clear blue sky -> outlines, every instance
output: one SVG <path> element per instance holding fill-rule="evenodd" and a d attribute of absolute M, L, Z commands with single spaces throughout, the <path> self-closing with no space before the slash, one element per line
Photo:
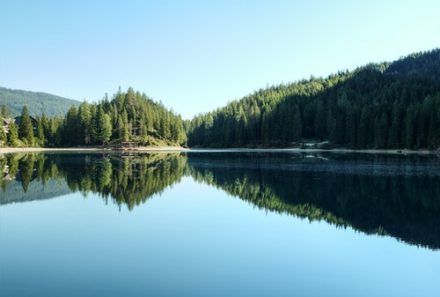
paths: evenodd
<path fill-rule="evenodd" d="M 106 92 L 113 94 L 120 86 L 124 89 L 131 86 L 162 102 L 187 118 L 197 113 L 211 110 L 267 85 L 293 81 L 313 75 L 324 76 L 339 70 L 352 69 L 365 63 L 396 59 L 412 52 L 440 47 L 440 1 L 348 1 L 255 1 L 79 1 L 40 1 L 0 0 L 0 86 L 52 93 L 74 99 L 94 101 L 101 99 Z"/>

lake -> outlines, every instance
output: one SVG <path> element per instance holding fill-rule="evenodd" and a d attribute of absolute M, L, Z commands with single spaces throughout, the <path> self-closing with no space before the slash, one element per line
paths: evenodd
<path fill-rule="evenodd" d="M 0 288 L 1 296 L 336 296 L 440 296 L 440 158 L 434 156 L 315 153 L 261 152 L 189 152 L 138 154 L 13 154 L 0 156 Z"/>

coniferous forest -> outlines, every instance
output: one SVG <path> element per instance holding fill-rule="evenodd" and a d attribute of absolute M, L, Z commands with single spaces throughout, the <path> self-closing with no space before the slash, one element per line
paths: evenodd
<path fill-rule="evenodd" d="M 440 49 L 410 55 L 391 63 L 370 64 L 351 71 L 342 71 L 324 78 L 313 78 L 262 89 L 212 112 L 198 115 L 191 120 L 184 121 L 181 117 L 145 95 L 130 88 L 125 92 L 119 91 L 110 98 L 106 95 L 100 103 L 83 103 L 78 106 L 72 106 L 64 117 L 48 117 L 43 114 L 31 119 L 28 109 L 24 107 L 21 115 L 13 122 L 6 123 L 7 128 L 0 129 L 0 144 L 11 146 L 63 146 L 116 145 L 123 142 L 135 142 L 140 145 L 175 145 L 195 147 L 298 147 L 308 143 L 324 148 L 342 147 L 357 149 L 436 149 L 440 147 Z M 3 107 L 0 113 L 5 122 L 9 115 L 7 108 Z"/>
<path fill-rule="evenodd" d="M 260 90 L 238 101 L 233 101 L 226 106 L 215 111 L 197 116 L 191 122 L 188 129 L 188 146 L 215 147 L 267 147 L 290 146 L 303 142 L 328 142 L 327 146 L 355 148 L 401 148 L 416 149 L 427 148 L 431 149 L 438 148 L 440 144 L 440 49 L 429 52 L 414 54 L 392 63 L 371 64 L 352 71 L 339 72 L 326 78 L 312 78 L 286 85 L 275 86 Z"/>
<path fill-rule="evenodd" d="M 146 96 L 130 88 L 125 92 L 118 91 L 110 101 L 107 96 L 100 102 L 95 104 L 84 102 L 77 107 L 72 106 L 64 117 L 48 117 L 43 114 L 41 117 L 31 118 L 26 105 L 23 109 L 21 116 L 13 123 L 8 126 L 8 133 L 1 133 L 0 139 L 10 146 L 75 146 L 108 145 L 117 144 L 123 142 L 135 142 L 141 145 L 182 145 L 186 143 L 186 137 L 182 118 L 166 108 L 160 103 L 155 102 Z M 2 118 L 8 118 L 8 111 L 2 107 Z"/>

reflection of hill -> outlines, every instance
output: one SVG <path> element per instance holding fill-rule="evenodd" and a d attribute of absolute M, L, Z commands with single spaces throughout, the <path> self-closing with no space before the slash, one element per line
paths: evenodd
<path fill-rule="evenodd" d="M 110 198 L 119 205 L 124 204 L 130 209 L 144 202 L 154 194 L 161 193 L 164 189 L 173 184 L 180 181 L 185 167 L 186 158 L 178 154 L 167 154 L 147 154 L 131 156 L 111 155 L 104 157 L 101 155 L 90 155 L 86 156 L 82 155 L 60 156 L 56 156 L 56 162 L 60 171 L 65 177 L 70 188 L 77 191 L 98 193 L 106 199 Z"/>
<path fill-rule="evenodd" d="M 254 204 L 261 208 L 287 213 L 312 220 L 322 220 L 341 226 L 349 226 L 366 233 L 387 234 L 412 244 L 428 246 L 435 249 L 440 248 L 440 173 L 435 174 L 434 165 L 438 160 L 426 160 L 422 158 L 400 159 L 395 157 L 362 159 L 354 160 L 350 159 L 328 160 L 298 158 L 294 160 L 276 155 L 255 157 L 250 158 L 242 155 L 215 156 L 211 155 L 191 155 L 189 159 L 190 172 L 195 179 L 213 185 Z M 279 164 L 278 169 L 274 164 Z"/>
<path fill-rule="evenodd" d="M 167 154 L 148 154 L 132 156 L 92 154 L 88 155 L 78 154 L 46 154 L 10 155 L 6 159 L 2 159 L 0 164 L 7 177 L 1 181 L 4 190 L 1 194 L 2 204 L 10 203 L 19 200 L 24 201 L 35 200 L 37 196 L 41 199 L 58 196 L 71 191 L 79 191 L 85 193 L 91 192 L 100 194 L 106 200 L 110 198 L 119 205 L 125 204 L 130 209 L 144 202 L 153 195 L 161 192 L 167 187 L 179 181 L 183 174 L 186 158 L 178 154 Z M 7 181 L 12 178 L 16 181 Z M 58 185 L 60 190 L 56 191 Z"/>
<path fill-rule="evenodd" d="M 0 191 L 0 205 L 8 204 L 10 203 L 25 202 L 37 200 L 42 200 L 54 198 L 65 195 L 71 192 L 66 182 L 61 179 L 56 180 L 49 180 L 45 185 L 37 181 L 33 181 L 29 184 L 27 193 L 23 191 L 22 183 L 19 181 L 11 181 L 7 183 L 7 187 L 5 192 Z"/>
<path fill-rule="evenodd" d="M 200 154 L 192 153 L 188 155 L 160 153 L 129 156 L 114 154 L 48 154 L 10 155 L 0 160 L 0 168 L 4 178 L 0 180 L 0 204 L 52 198 L 74 191 L 97 193 L 106 200 L 110 200 L 119 205 L 125 205 L 130 209 L 145 202 L 153 195 L 180 181 L 186 173 L 196 180 L 212 185 L 263 209 L 286 213 L 311 220 L 322 220 L 341 227 L 349 226 L 357 230 L 370 234 L 386 234 L 412 244 L 427 246 L 434 249 L 440 248 L 440 172 L 436 169 L 440 166 L 440 162 L 437 158 L 388 156 L 340 155 L 307 156 L 288 154 Z"/>

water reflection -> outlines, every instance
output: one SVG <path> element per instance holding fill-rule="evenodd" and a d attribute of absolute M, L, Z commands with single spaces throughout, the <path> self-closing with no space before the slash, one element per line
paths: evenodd
<path fill-rule="evenodd" d="M 3 191 L 0 197 L 0 203 L 2 204 L 27 200 L 37 200 L 45 198 L 39 196 L 33 197 L 34 192 L 28 194 L 30 183 L 35 182 L 44 185 L 47 191 L 54 191 L 47 182 L 55 180 L 63 180 L 71 192 L 96 193 L 106 200 L 111 199 L 118 205 L 125 205 L 130 209 L 144 202 L 153 195 L 162 191 L 167 187 L 179 181 L 184 173 L 186 158 L 177 154 L 152 154 L 129 156 L 111 154 L 107 155 L 97 154 L 84 155 L 80 154 L 16 154 L 7 156 L 1 160 L 0 167 L 3 173 L 1 184 Z M 18 182 L 22 184 L 22 191 L 18 192 L 12 187 L 15 191 L 10 191 L 11 185 Z M 28 199 L 22 199 L 23 195 L 27 195 Z"/>
<path fill-rule="evenodd" d="M 408 243 L 436 249 L 440 248 L 440 162 L 436 157 L 416 156 L 339 155 L 331 154 L 305 155 L 296 154 L 238 153 L 225 154 L 203 153 L 180 154 L 176 152 L 127 156 L 116 154 L 22 154 L 6 155 L 0 159 L 1 181 L 0 204 L 44 199 L 60 196 L 69 192 L 97 193 L 106 201 L 112 201 L 120 206 L 124 205 L 131 209 L 147 201 L 149 197 L 180 181 L 183 176 L 190 176 L 195 180 L 218 188 L 263 209 L 284 213 L 312 220 L 322 220 L 339 227 L 350 227 L 368 234 L 389 235 Z"/>

